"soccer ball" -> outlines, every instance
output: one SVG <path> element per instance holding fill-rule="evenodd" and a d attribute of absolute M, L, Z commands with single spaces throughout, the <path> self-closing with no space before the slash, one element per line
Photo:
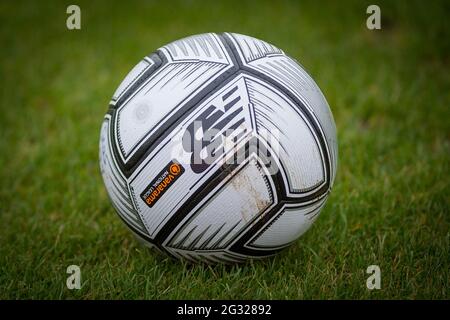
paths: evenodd
<path fill-rule="evenodd" d="M 139 62 L 124 79 L 113 96 L 101 127 L 100 146 L 100 167 L 109 197 L 119 216 L 138 238 L 149 246 L 154 247 L 174 257 L 196 262 L 239 262 L 273 255 L 291 244 L 308 229 L 318 216 L 330 191 L 336 174 L 337 158 L 336 131 L 333 118 L 325 98 L 313 80 L 298 63 L 275 46 L 251 37 L 232 33 L 215 34 L 209 33 L 184 38 L 162 47 Z"/>

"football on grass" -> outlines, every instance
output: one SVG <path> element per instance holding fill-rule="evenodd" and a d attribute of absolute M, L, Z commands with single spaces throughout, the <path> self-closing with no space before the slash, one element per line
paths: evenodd
<path fill-rule="evenodd" d="M 216 34 L 210 33 L 192 36 L 167 44 L 144 58 L 129 73 L 114 93 L 101 127 L 100 146 L 100 163 L 103 179 L 111 201 L 119 216 L 132 232 L 146 244 L 174 257 L 196 262 L 240 262 L 274 255 L 294 242 L 306 231 L 317 218 L 331 189 L 336 172 L 337 160 L 336 130 L 330 109 L 320 89 L 299 63 L 271 44 L 248 36 L 230 33 Z"/>

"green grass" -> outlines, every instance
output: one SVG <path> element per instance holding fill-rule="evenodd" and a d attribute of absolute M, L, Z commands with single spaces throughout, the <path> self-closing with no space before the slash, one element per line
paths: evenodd
<path fill-rule="evenodd" d="M 168 4 L 153 2 L 127 2 L 121 6 L 105 1 L 78 1 L 82 11 L 82 30 L 69 32 L 65 26 L 67 2 L 4 2 L 0 2 L 0 73 L 1 77 L 0 156 L 0 299 L 96 298 L 195 299 L 225 298 L 336 299 L 449 298 L 450 276 L 449 160 L 450 150 L 450 32 L 447 2 L 379 2 L 383 17 L 382 31 L 368 31 L 365 26 L 367 2 L 245 2 L 214 2 L 190 1 Z M 168 42 L 189 35 L 209 31 L 232 31 L 255 36 L 275 44 L 300 61 L 321 87 L 332 109 L 338 129 L 339 153 L 338 175 L 328 203 L 313 227 L 291 247 L 272 259 L 235 266 L 190 265 L 172 260 L 142 247 L 117 217 L 108 199 L 100 175 L 98 161 L 98 142 L 100 125 L 110 97 L 124 76 L 142 57 Z M 66 267 L 72 264 L 80 265 L 82 273 L 82 289 L 70 291 L 66 287 Z M 382 273 L 381 291 L 366 289 L 366 267 L 378 263 Z"/>

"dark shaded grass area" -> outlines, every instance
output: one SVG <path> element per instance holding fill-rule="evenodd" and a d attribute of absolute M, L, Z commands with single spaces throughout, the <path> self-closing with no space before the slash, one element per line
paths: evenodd
<path fill-rule="evenodd" d="M 378 2 L 382 11 L 382 31 L 368 31 L 365 26 L 367 2 L 226 1 L 222 2 L 189 1 L 168 3 L 127 1 L 121 5 L 106 1 L 80 1 L 83 29 L 69 32 L 65 26 L 67 2 L 11 2 L 0 2 L 0 72 L 1 76 L 0 159 L 0 298 L 84 298 L 208 299 L 213 298 L 271 299 L 352 298 L 380 299 L 415 298 L 449 299 L 449 136 L 450 132 L 449 59 L 450 28 L 446 13 L 450 10 L 448 2 Z M 116 216 L 101 181 L 98 163 L 98 138 L 101 121 L 112 93 L 126 74 L 142 57 L 168 42 L 188 35 L 209 32 L 233 31 L 261 38 L 276 45 L 301 62 L 321 87 L 333 111 L 338 130 L 340 160 L 337 180 L 328 202 L 317 222 L 296 244 L 272 259 L 235 266 L 189 265 L 174 261 L 141 247 Z M 382 272 L 382 290 L 369 291 L 366 287 L 366 267 L 378 263 Z M 82 289 L 71 291 L 66 288 L 66 267 L 71 264 L 80 265 L 82 272 Z"/>

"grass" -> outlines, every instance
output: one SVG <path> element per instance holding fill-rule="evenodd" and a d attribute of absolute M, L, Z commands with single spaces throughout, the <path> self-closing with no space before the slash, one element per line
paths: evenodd
<path fill-rule="evenodd" d="M 367 2 L 279 2 L 217 2 L 187 1 L 170 4 L 154 2 L 129 2 L 121 6 L 105 1 L 77 1 L 82 10 L 82 30 L 69 32 L 65 27 L 67 2 L 0 2 L 0 72 L 1 76 L 0 159 L 0 299 L 236 299 L 419 299 L 449 299 L 450 223 L 449 213 L 450 95 L 448 2 L 378 2 L 382 12 L 382 31 L 368 31 L 365 26 Z M 142 247 L 116 216 L 105 192 L 98 166 L 98 142 L 100 125 L 110 97 L 124 76 L 142 57 L 168 42 L 189 35 L 209 31 L 232 31 L 255 36 L 273 43 L 301 62 L 321 87 L 333 111 L 338 130 L 340 160 L 337 179 L 327 204 L 314 226 L 294 245 L 274 258 L 242 265 L 224 266 L 190 265 L 172 260 Z M 80 265 L 82 273 L 82 289 L 70 291 L 66 287 L 66 267 L 72 264 Z M 381 290 L 366 289 L 366 267 L 378 264 L 382 271 Z"/>

